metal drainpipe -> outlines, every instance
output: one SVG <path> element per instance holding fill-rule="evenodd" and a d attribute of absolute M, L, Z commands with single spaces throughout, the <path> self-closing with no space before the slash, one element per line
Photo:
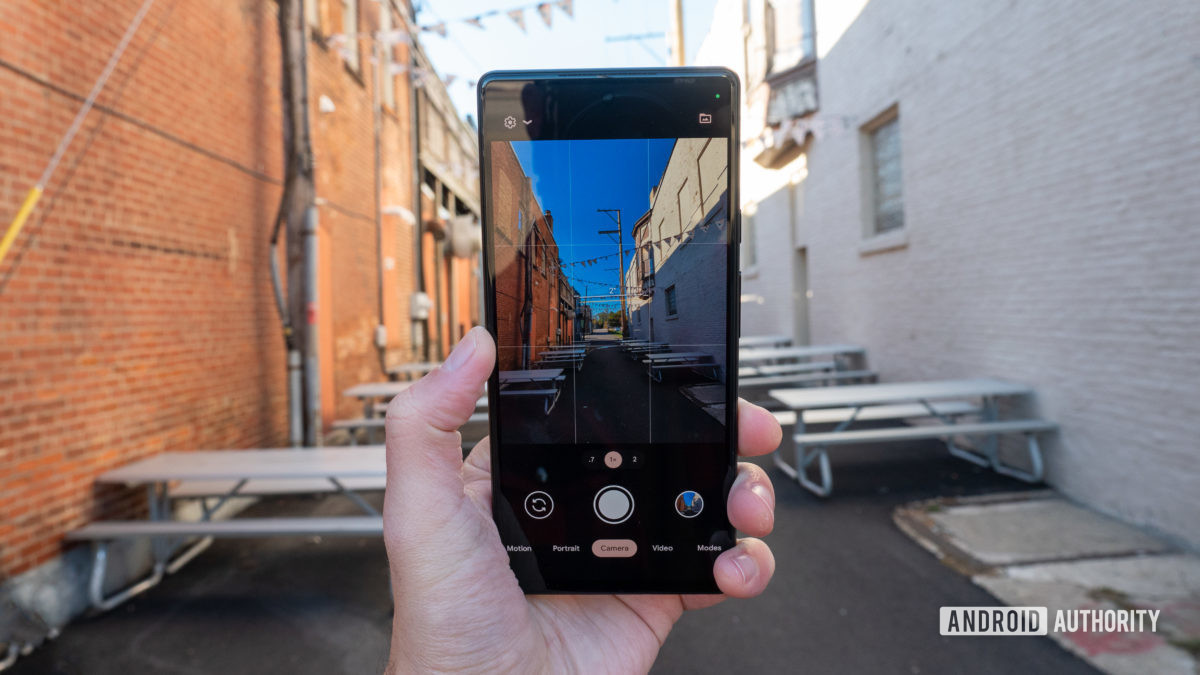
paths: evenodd
<path fill-rule="evenodd" d="M 415 53 L 416 45 L 409 46 L 410 58 L 409 80 L 410 84 L 410 144 L 412 155 L 412 190 L 414 225 L 414 237 L 413 252 L 414 256 L 415 292 L 424 292 L 423 237 L 424 230 L 421 203 L 422 168 L 420 160 L 419 123 L 419 92 L 414 74 L 418 63 Z M 412 319 L 412 343 L 417 361 L 428 361 L 427 320 Z"/>
<path fill-rule="evenodd" d="M 305 407 L 307 411 L 306 445 L 310 447 L 320 447 L 323 435 L 320 387 L 320 361 L 318 349 L 318 331 L 317 322 L 319 306 L 318 301 L 318 214 L 316 205 L 315 184 L 310 186 L 309 199 L 305 212 L 303 231 L 304 239 L 304 290 L 306 328 L 303 349 Z M 302 135 L 308 152 L 308 161 L 312 162 L 311 147 L 311 130 L 308 106 L 307 38 L 302 29 L 302 38 L 299 42 L 300 93 L 302 129 L 296 131 L 297 136 Z M 299 14 L 302 28 L 304 19 L 302 10 Z"/>
<path fill-rule="evenodd" d="M 442 296 L 442 276 L 445 268 L 444 241 L 439 242 L 435 235 L 434 244 L 434 300 L 433 307 L 435 326 L 437 360 L 442 360 L 446 355 L 443 351 L 443 316 L 444 300 Z M 434 209 L 435 218 L 441 203 L 440 197 L 442 190 L 440 180 L 434 194 L 438 196 Z"/>
<path fill-rule="evenodd" d="M 319 346 L 317 324 L 319 307 L 318 284 L 318 214 L 316 204 L 309 204 L 305 214 L 303 236 L 304 234 L 305 282 L 304 286 L 307 325 L 305 333 L 304 356 L 304 365 L 306 406 L 309 423 L 306 436 L 306 445 L 312 447 L 320 447 L 322 436 L 322 421 L 321 412 Z"/>
<path fill-rule="evenodd" d="M 386 65 L 379 40 L 375 39 L 373 43 L 375 80 L 373 90 L 373 128 L 375 195 L 375 218 L 377 254 L 376 258 L 377 276 L 377 299 L 378 321 L 374 338 L 381 373 L 387 376 L 387 339 L 385 319 L 384 283 L 382 202 L 381 141 L 382 106 L 381 92 L 384 76 L 391 77 L 390 73 L 385 74 Z M 390 8 L 386 4 L 381 6 L 381 11 L 389 12 Z"/>

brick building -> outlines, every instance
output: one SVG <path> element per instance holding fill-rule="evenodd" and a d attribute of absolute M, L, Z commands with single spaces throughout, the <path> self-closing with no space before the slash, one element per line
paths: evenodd
<path fill-rule="evenodd" d="M 650 210 L 637 220 L 632 231 L 634 251 L 625 272 L 625 283 L 630 295 L 628 303 L 630 333 L 634 338 L 671 344 L 676 350 L 710 353 L 718 364 L 725 364 L 725 313 L 719 310 L 719 299 L 725 295 L 728 231 L 727 185 L 728 175 L 728 143 L 726 139 L 687 138 L 677 140 L 659 182 L 651 191 Z M 723 380 L 725 366 L 720 369 Z"/>
<path fill-rule="evenodd" d="M 555 239 L 552 212 L 543 210 L 511 145 L 497 142 L 492 145 L 492 179 L 491 192 L 496 252 L 496 281 L 499 364 L 501 370 L 527 369 L 546 347 L 572 341 L 575 297 L 561 269 L 558 244 Z"/>
<path fill-rule="evenodd" d="M 143 493 L 93 486 L 97 473 L 167 450 L 281 446 L 287 443 L 287 394 L 284 347 L 268 270 L 268 244 L 282 182 L 281 57 L 276 1 L 157 4 L 152 7 L 9 256 L 0 263 L 0 580 L 17 601 L 55 626 L 82 608 L 86 551 L 63 549 L 63 534 L 93 519 L 130 517 L 145 508 Z M 308 84 L 320 233 L 318 333 L 324 422 L 357 414 L 359 406 L 339 393 L 351 384 L 386 379 L 383 367 L 441 356 L 480 316 L 478 245 L 470 242 L 478 212 L 475 134 L 459 118 L 419 47 L 403 39 L 386 49 L 384 77 L 374 69 L 372 35 L 411 26 L 412 9 L 403 1 L 306 0 Z M 111 0 L 85 3 L 0 3 L 0 213 L 6 225 L 39 174 L 141 1 Z M 434 300 L 429 322 L 411 320 L 410 301 L 421 288 Z M 380 82 L 379 191 L 376 195 L 374 83 Z M 411 63 L 431 74 L 413 87 Z M 423 280 L 417 279 L 417 241 L 422 240 Z M 376 346 L 377 325 L 387 332 L 382 348 Z M 418 112 L 420 134 L 412 134 L 414 107 Z M 420 209 L 413 192 L 422 184 Z"/>
<path fill-rule="evenodd" d="M 1047 481 L 1066 495 L 1101 510 L 1158 530 L 1193 548 L 1200 546 L 1195 494 L 1200 490 L 1200 466 L 1194 460 L 1196 420 L 1200 415 L 1200 294 L 1195 223 L 1200 207 L 1200 110 L 1196 98 L 1195 44 L 1200 44 L 1200 4 L 1154 1 L 1132 12 L 1121 2 L 941 3 L 935 8 L 916 0 L 879 0 L 833 3 L 720 1 L 699 62 L 726 64 L 741 72 L 746 89 L 743 166 L 743 334 L 795 334 L 800 341 L 861 343 L 884 381 L 994 376 L 1034 385 L 1040 414 L 1061 424 L 1061 432 L 1046 443 Z"/>

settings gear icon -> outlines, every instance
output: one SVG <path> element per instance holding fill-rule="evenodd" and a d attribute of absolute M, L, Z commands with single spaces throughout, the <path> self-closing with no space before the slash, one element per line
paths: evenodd
<path fill-rule="evenodd" d="M 504 117 L 504 126 L 508 129 L 512 129 L 516 127 L 517 121 L 512 115 Z"/>

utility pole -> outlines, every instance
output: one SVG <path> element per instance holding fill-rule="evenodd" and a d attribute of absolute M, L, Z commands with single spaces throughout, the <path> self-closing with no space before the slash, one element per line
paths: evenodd
<path fill-rule="evenodd" d="M 620 318 L 622 337 L 627 337 L 626 294 L 624 275 L 625 266 L 624 261 L 623 238 L 620 209 L 597 209 L 597 212 L 605 212 L 617 225 L 617 230 L 600 230 L 597 234 L 617 235 L 616 240 L 619 248 L 618 287 L 620 293 L 621 309 Z M 616 218 L 611 214 L 616 213 Z"/>
<path fill-rule="evenodd" d="M 684 20 L 682 0 L 669 0 L 670 15 L 669 19 L 670 31 L 668 47 L 670 61 L 669 66 L 686 66 L 686 59 L 684 37 Z"/>

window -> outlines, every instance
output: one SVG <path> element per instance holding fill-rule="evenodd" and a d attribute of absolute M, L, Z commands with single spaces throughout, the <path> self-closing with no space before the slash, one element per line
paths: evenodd
<path fill-rule="evenodd" d="M 518 212 L 518 221 L 517 223 L 519 232 L 523 229 L 523 210 L 519 209 Z"/>
<path fill-rule="evenodd" d="M 321 28 L 320 5 L 318 0 L 304 0 L 304 11 L 306 23 L 314 33 L 318 35 L 322 34 Z"/>
<path fill-rule="evenodd" d="M 756 234 L 756 204 L 752 203 L 743 206 L 741 220 L 742 233 L 740 254 L 742 271 L 753 270 L 757 265 Z"/>
<path fill-rule="evenodd" d="M 767 74 L 784 71 L 806 60 L 815 57 L 815 39 L 813 5 L 811 0 L 803 0 L 799 2 L 766 2 L 763 11 L 765 50 L 767 62 L 766 70 Z"/>
<path fill-rule="evenodd" d="M 389 35 L 393 28 L 391 9 L 387 2 L 380 2 L 380 32 L 384 38 L 379 43 L 383 55 L 382 74 L 382 96 L 384 104 L 394 111 L 396 106 L 395 76 L 391 69 L 394 59 L 394 47 Z"/>
<path fill-rule="evenodd" d="M 871 236 L 902 229 L 904 225 L 902 177 L 902 152 L 898 111 L 893 108 L 864 129 L 868 137 L 869 185 L 865 186 L 869 190 L 871 208 L 867 210 L 871 216 L 866 235 Z"/>
<path fill-rule="evenodd" d="M 678 315 L 678 312 L 676 296 L 676 288 L 674 284 L 666 289 L 665 294 L 667 309 L 667 317 L 674 317 Z"/>
<path fill-rule="evenodd" d="M 343 6 L 343 30 L 346 40 L 344 55 L 347 66 L 356 72 L 360 70 L 358 23 L 358 0 L 342 0 Z"/>

